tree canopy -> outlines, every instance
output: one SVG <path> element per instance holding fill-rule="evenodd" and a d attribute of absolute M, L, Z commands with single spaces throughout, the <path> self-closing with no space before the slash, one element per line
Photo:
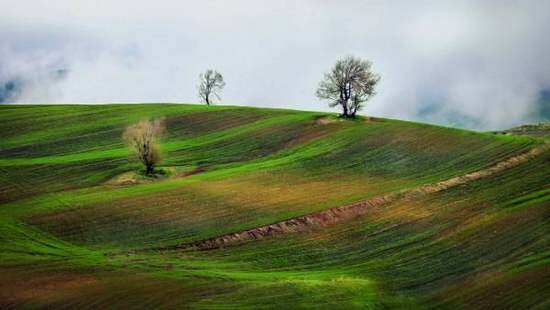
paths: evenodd
<path fill-rule="evenodd" d="M 208 105 L 209 105 L 213 102 L 212 97 L 215 96 L 219 100 L 221 100 L 220 93 L 225 85 L 222 74 L 214 70 L 210 69 L 200 74 L 199 79 L 198 91 L 199 93 L 199 98 Z"/>
<path fill-rule="evenodd" d="M 317 97 L 323 100 L 328 100 L 330 107 L 340 106 L 342 110 L 342 117 L 355 117 L 357 111 L 361 110 L 366 102 L 375 94 L 375 88 L 381 77 L 372 70 L 372 62 L 368 60 L 364 60 L 354 56 L 348 56 L 338 60 L 334 66 L 329 72 L 325 74 L 324 78 L 320 83 L 316 93 Z"/>

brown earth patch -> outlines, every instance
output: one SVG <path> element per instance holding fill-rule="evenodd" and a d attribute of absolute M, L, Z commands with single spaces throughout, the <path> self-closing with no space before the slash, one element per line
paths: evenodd
<path fill-rule="evenodd" d="M 368 123 L 377 122 L 381 121 L 381 119 L 376 117 L 366 116 L 364 119 L 364 123 Z"/>
<path fill-rule="evenodd" d="M 168 117 L 166 120 L 166 125 L 170 134 L 180 137 L 183 134 L 203 134 L 223 130 L 253 122 L 267 118 L 270 115 L 257 112 L 259 111 L 252 110 L 244 112 L 238 109 L 229 109 L 225 110 L 221 110 L 197 112 L 176 116 Z"/>
<path fill-rule="evenodd" d="M 156 174 L 150 177 L 144 176 L 134 171 L 125 172 L 111 179 L 104 183 L 105 185 L 110 186 L 126 186 L 151 183 L 169 179 L 182 178 L 205 172 L 207 170 L 202 167 L 197 167 L 192 170 L 178 171 L 177 167 L 163 167 L 162 169 L 169 173 L 168 175 L 160 174 Z"/>
<path fill-rule="evenodd" d="M 538 305 L 543 304 L 547 298 L 545 295 L 550 279 L 550 267 L 546 266 L 542 266 L 531 270 L 511 274 L 496 270 L 474 274 L 454 287 L 444 290 L 431 298 L 436 299 L 440 299 L 444 300 L 452 297 L 451 302 L 464 308 L 477 309 L 503 309 L 534 308 Z"/>
<path fill-rule="evenodd" d="M 332 117 L 327 116 L 323 116 L 315 119 L 315 124 L 320 125 L 325 125 L 327 124 L 336 122 L 336 120 Z"/>
<path fill-rule="evenodd" d="M 62 291 L 78 291 L 84 287 L 92 285 L 96 283 L 97 279 L 90 275 L 84 275 L 65 273 L 39 274 L 35 273 L 28 277 L 21 277 L 20 273 L 14 274 L 3 269 L 2 274 L 3 280 L 0 286 L 0 308 L 5 306 L 8 307 L 19 305 L 31 301 L 46 301 L 54 299 Z"/>

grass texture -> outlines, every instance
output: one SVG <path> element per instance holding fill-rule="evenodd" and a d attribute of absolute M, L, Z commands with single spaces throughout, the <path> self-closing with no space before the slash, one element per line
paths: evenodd
<path fill-rule="evenodd" d="M 545 138 L 496 133 L 482 133 L 382 118 L 343 120 L 326 113 L 224 106 L 216 107 L 176 104 L 104 105 L 0 105 L 0 307 L 140 308 L 309 308 L 541 308 L 550 307 L 550 237 L 550 155 L 548 151 L 527 162 L 497 174 L 414 200 L 401 200 L 350 221 L 297 234 L 291 234 L 214 250 L 146 250 L 201 240 L 286 219 L 380 195 L 440 181 L 485 168 L 544 143 Z M 164 159 L 162 168 L 175 173 L 155 181 L 124 185 L 112 181 L 140 169 L 120 138 L 125 127 L 144 118 L 164 118 L 168 130 L 161 143 Z"/>

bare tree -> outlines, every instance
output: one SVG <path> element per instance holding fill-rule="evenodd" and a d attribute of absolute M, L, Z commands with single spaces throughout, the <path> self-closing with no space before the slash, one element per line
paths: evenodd
<path fill-rule="evenodd" d="M 198 86 L 199 98 L 208 105 L 210 105 L 212 101 L 212 97 L 215 96 L 218 100 L 222 100 L 221 99 L 219 94 L 225 85 L 222 75 L 218 72 L 214 70 L 209 69 L 203 73 L 201 73 L 199 77 L 200 81 Z"/>
<path fill-rule="evenodd" d="M 326 73 L 316 92 L 317 97 L 323 100 L 329 100 L 329 107 L 342 106 L 342 117 L 355 117 L 356 113 L 363 107 L 364 103 L 370 99 L 375 94 L 375 85 L 380 81 L 380 76 L 372 71 L 372 62 L 352 56 L 348 56 L 338 60 L 330 72 Z"/>
<path fill-rule="evenodd" d="M 153 121 L 149 120 L 142 120 L 136 124 L 128 126 L 123 134 L 123 138 L 134 152 L 145 167 L 146 174 L 153 174 L 155 167 L 161 160 L 160 150 L 158 144 L 158 140 L 164 131 L 164 125 L 163 120 L 158 119 Z"/>

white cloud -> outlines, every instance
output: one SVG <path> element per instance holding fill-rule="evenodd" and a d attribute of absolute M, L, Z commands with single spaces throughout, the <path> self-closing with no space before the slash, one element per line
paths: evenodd
<path fill-rule="evenodd" d="M 318 81 L 337 57 L 351 53 L 371 59 L 383 77 L 378 95 L 368 106 L 364 113 L 448 124 L 454 122 L 457 115 L 474 121 L 463 125 L 481 128 L 502 128 L 529 121 L 529 114 L 539 92 L 550 85 L 550 43 L 545 37 L 550 25 L 550 1 L 351 1 L 205 1 L 201 3 L 186 1 L 96 1 L 74 0 L 40 1 L 20 0 L 16 3 L 0 0 L 0 39 L 2 43 L 0 63 L 0 82 L 15 75 L 29 81 L 19 101 L 46 102 L 196 102 L 196 78 L 203 69 L 213 67 L 224 73 L 227 84 L 223 97 L 225 103 L 321 110 L 328 108 L 313 96 Z M 65 79 L 52 81 L 51 72 L 61 68 L 69 70 Z"/>

